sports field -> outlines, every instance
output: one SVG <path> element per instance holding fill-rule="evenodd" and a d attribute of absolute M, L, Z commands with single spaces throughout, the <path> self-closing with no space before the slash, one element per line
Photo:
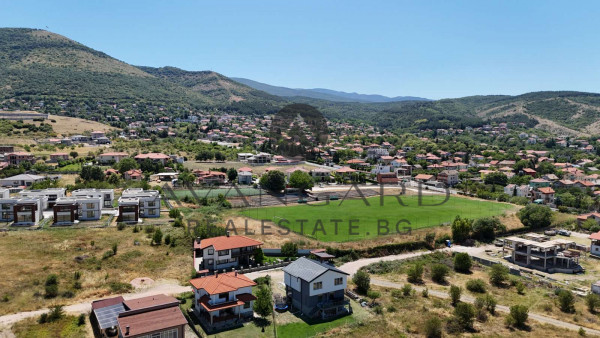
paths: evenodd
<path fill-rule="evenodd" d="M 515 206 L 509 204 L 483 201 L 452 196 L 447 201 L 445 196 L 435 195 L 422 196 L 420 203 L 418 196 L 401 196 L 400 201 L 394 196 L 385 196 L 382 203 L 379 197 L 366 198 L 368 205 L 361 199 L 325 202 L 317 204 L 245 209 L 240 214 L 254 219 L 272 221 L 278 225 L 300 234 L 323 241 L 339 242 L 353 241 L 385 235 L 391 235 L 407 232 L 408 228 L 415 229 L 437 226 L 443 224 L 450 223 L 458 215 L 464 218 L 476 219 L 488 216 L 495 216 L 514 210 Z M 270 232 L 277 234 L 281 229 L 270 228 Z"/>
<path fill-rule="evenodd" d="M 238 187 L 238 190 L 231 188 L 197 189 L 193 190 L 193 192 L 187 189 L 181 189 L 173 190 L 173 194 L 179 199 L 184 198 L 182 197 L 187 196 L 190 198 L 214 198 L 221 194 L 227 197 L 252 196 L 260 194 L 260 190 L 250 187 Z M 171 192 L 165 193 L 171 198 Z"/>

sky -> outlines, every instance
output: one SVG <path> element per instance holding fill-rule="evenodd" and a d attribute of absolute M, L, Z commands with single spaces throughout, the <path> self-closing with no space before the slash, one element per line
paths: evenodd
<path fill-rule="evenodd" d="M 481 1 L 333 1 L 293 0 L 137 1 L 60 1 L 0 0 L 1 27 L 24 27 L 45 29 L 65 36 L 131 64 L 149 66 L 173 66 L 188 70 L 211 70 L 233 77 L 242 77 L 269 84 L 297 88 L 325 88 L 344 91 L 393 96 L 418 96 L 434 99 L 493 94 L 516 94 L 545 90 L 570 90 L 600 92 L 600 46 L 598 35 L 600 28 L 600 1 Z"/>

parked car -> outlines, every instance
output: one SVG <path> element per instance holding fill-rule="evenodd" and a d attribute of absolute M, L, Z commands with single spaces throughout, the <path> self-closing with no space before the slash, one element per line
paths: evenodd
<path fill-rule="evenodd" d="M 497 239 L 494 241 L 494 245 L 498 247 L 500 247 L 504 246 L 504 240 L 502 239 Z"/>
<path fill-rule="evenodd" d="M 568 236 L 567 237 L 571 235 L 571 232 L 567 230 L 563 229 L 559 229 L 561 230 L 558 230 L 557 234 L 564 236 Z"/>
<path fill-rule="evenodd" d="M 547 230 L 543 232 L 545 233 L 544 234 L 548 236 L 555 236 L 557 234 L 555 230 Z"/>

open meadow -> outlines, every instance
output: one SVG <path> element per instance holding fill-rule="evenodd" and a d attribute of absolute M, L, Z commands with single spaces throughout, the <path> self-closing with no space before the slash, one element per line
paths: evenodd
<path fill-rule="evenodd" d="M 474 219 L 491 216 L 498 216 L 516 211 L 516 207 L 511 204 L 491 202 L 452 196 L 446 200 L 446 196 L 434 195 L 423 196 L 401 196 L 399 201 L 395 196 L 373 197 L 364 199 L 352 199 L 299 205 L 270 207 L 246 209 L 239 213 L 244 216 L 258 220 L 270 221 L 285 229 L 278 229 L 285 233 L 287 229 L 305 236 L 328 242 L 338 242 L 363 240 L 389 234 L 406 233 L 409 228 L 413 230 L 431 227 L 449 223 L 458 215 L 464 218 L 470 218 Z"/>

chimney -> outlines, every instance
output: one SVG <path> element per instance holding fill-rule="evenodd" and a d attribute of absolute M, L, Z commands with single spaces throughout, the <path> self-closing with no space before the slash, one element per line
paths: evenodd
<path fill-rule="evenodd" d="M 226 234 L 227 237 L 230 237 L 230 231 L 227 231 Z"/>
<path fill-rule="evenodd" d="M 196 241 L 199 245 L 201 241 L 201 239 L 202 238 L 198 237 L 197 236 Z"/>
<path fill-rule="evenodd" d="M 130 326 L 128 324 L 126 327 L 125 335 L 129 335 L 130 330 Z"/>
<path fill-rule="evenodd" d="M 218 277 L 218 270 L 215 270 L 215 277 Z"/>

